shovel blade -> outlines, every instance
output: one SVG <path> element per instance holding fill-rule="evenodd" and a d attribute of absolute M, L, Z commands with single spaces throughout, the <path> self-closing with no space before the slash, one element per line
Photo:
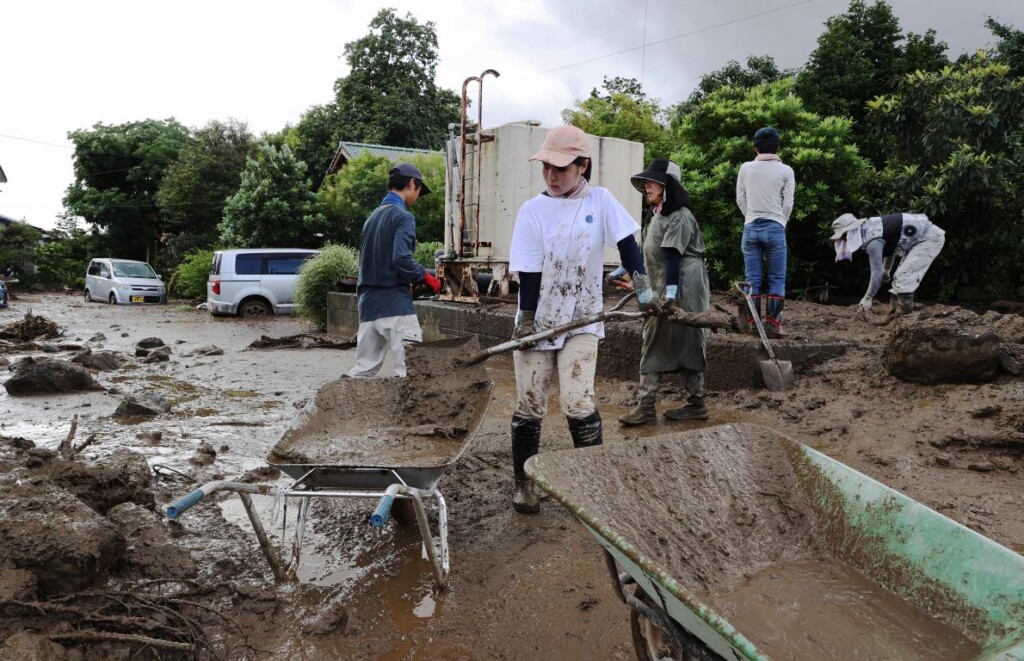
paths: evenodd
<path fill-rule="evenodd" d="M 766 387 L 772 391 L 786 391 L 792 386 L 793 378 L 792 363 L 789 361 L 782 361 L 762 360 L 760 363 L 762 377 Z"/>

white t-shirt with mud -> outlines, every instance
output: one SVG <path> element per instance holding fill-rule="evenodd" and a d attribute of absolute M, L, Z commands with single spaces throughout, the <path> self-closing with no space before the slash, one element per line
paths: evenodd
<path fill-rule="evenodd" d="M 541 289 L 534 324 L 538 332 L 600 312 L 603 308 L 602 290 L 604 245 L 615 246 L 622 239 L 639 231 L 640 227 L 613 195 L 606 189 L 594 186 L 585 197 L 578 199 L 554 198 L 541 194 L 524 203 L 518 213 L 512 237 L 509 268 L 511 272 L 542 272 Z M 540 350 L 560 349 L 568 336 L 588 333 L 604 338 L 603 323 L 594 323 L 542 341 L 533 348 Z"/>

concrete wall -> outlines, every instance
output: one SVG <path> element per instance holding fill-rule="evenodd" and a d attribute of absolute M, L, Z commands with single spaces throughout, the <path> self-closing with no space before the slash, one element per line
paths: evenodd
<path fill-rule="evenodd" d="M 426 340 L 474 334 L 480 338 L 481 347 L 486 348 L 507 341 L 511 337 L 515 308 L 510 305 L 473 305 L 431 301 L 416 301 L 414 305 Z M 766 357 L 756 336 L 720 333 L 710 335 L 707 348 L 708 362 L 706 385 L 708 390 L 728 390 L 740 388 L 757 388 L 763 386 L 759 361 Z M 638 378 L 641 341 L 641 323 L 637 320 L 609 322 L 605 324 L 605 339 L 600 343 L 597 373 L 601 377 L 631 380 Z M 791 361 L 797 373 L 841 354 L 848 348 L 847 344 L 781 340 L 772 343 L 777 359 Z M 358 314 L 355 293 L 329 293 L 329 331 L 344 336 L 352 336 L 358 328 Z"/>

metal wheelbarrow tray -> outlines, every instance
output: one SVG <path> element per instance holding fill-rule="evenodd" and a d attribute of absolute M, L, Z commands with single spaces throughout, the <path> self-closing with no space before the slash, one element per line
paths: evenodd
<path fill-rule="evenodd" d="M 215 491 L 237 491 L 276 578 L 281 581 L 295 576 L 310 497 L 378 499 L 379 503 L 368 521 L 375 526 L 385 526 L 397 497 L 399 502 L 396 517 L 417 522 L 438 588 L 446 587 L 450 564 L 447 541 L 447 506 L 437 484 L 447 469 L 456 463 L 471 444 L 485 416 L 494 386 L 482 366 L 460 369 L 454 374 L 434 374 L 440 369 L 450 369 L 458 357 L 479 349 L 476 337 L 421 343 L 407 350 L 410 378 L 341 379 L 325 384 L 299 414 L 267 456 L 268 463 L 296 481 L 284 490 L 273 485 L 219 481 L 208 483 L 166 508 L 171 520 Z M 248 497 L 250 493 L 300 499 L 291 564 L 283 570 Z M 423 502 L 431 498 L 437 509 L 439 539 L 436 546 Z"/>
<path fill-rule="evenodd" d="M 634 639 L 639 658 L 752 659 L 969 659 L 995 661 L 1024 661 L 1024 557 L 824 455 L 760 425 L 728 425 L 584 449 L 540 454 L 527 461 L 526 472 L 543 489 L 577 516 L 603 547 L 618 595 L 630 606 Z"/>

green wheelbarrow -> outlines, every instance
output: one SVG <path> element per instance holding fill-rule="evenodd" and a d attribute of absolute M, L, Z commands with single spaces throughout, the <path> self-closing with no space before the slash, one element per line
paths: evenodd
<path fill-rule="evenodd" d="M 601 544 L 618 597 L 630 607 L 633 640 L 639 659 L 759 660 L 772 659 L 971 659 L 979 661 L 1024 661 L 1024 557 L 825 455 L 758 425 L 727 425 L 584 449 L 539 454 L 527 462 L 526 471 L 536 484 L 573 513 Z"/>

